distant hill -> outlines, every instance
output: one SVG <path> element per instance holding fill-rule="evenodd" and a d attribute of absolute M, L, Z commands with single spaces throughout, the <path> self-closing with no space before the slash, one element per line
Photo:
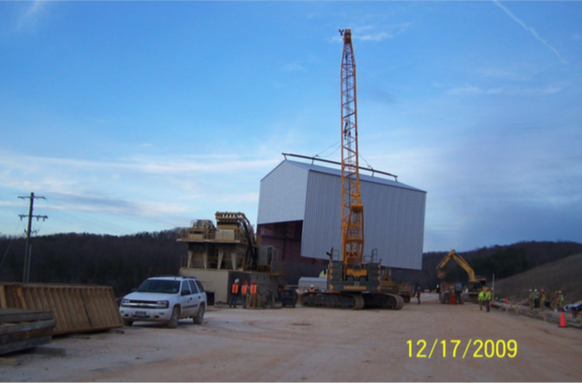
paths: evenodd
<path fill-rule="evenodd" d="M 563 292 L 566 303 L 571 303 L 576 301 L 582 299 L 582 254 L 578 254 L 553 262 L 551 262 L 505 279 L 499 280 L 495 285 L 496 296 L 505 297 L 509 297 L 511 301 L 516 302 L 528 299 L 530 289 L 544 289 L 548 298 L 556 291 L 560 290 Z"/>

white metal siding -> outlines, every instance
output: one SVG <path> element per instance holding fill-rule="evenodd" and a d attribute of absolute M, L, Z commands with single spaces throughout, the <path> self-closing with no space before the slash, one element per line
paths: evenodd
<path fill-rule="evenodd" d="M 261 181 L 259 204 L 258 224 L 303 220 L 301 256 L 313 258 L 327 259 L 326 253 L 332 248 L 339 250 L 341 243 L 341 180 L 339 170 L 290 161 L 284 161 Z M 371 254 L 372 249 L 376 248 L 383 265 L 396 268 L 421 269 L 423 245 L 426 198 L 426 192 L 401 183 L 382 178 L 361 175 L 362 201 L 364 205 L 365 247 L 365 255 Z"/>
<path fill-rule="evenodd" d="M 259 206 L 257 220 L 257 224 L 282 222 L 304 220 L 304 215 L 308 173 L 304 168 L 295 166 L 288 161 L 284 161 L 260 181 L 260 185 Z"/>
<path fill-rule="evenodd" d="M 375 247 L 384 266 L 412 269 L 422 269 L 422 260 L 426 193 L 421 191 L 362 181 L 361 184 L 362 200 L 364 207 L 364 233 L 365 245 L 364 254 L 369 255 Z M 301 255 L 305 257 L 327 259 L 326 253 L 332 248 L 339 250 L 341 246 L 341 193 L 340 188 L 341 180 L 338 176 L 311 171 L 308 181 L 306 207 L 302 238 Z"/>
<path fill-rule="evenodd" d="M 336 176 L 317 172 L 310 172 L 307 186 L 307 196 L 305 208 L 305 219 L 303 223 L 303 227 L 301 247 L 301 256 L 313 258 L 327 259 L 326 252 L 330 251 L 332 247 L 336 250 L 340 249 L 341 241 L 341 178 Z"/>

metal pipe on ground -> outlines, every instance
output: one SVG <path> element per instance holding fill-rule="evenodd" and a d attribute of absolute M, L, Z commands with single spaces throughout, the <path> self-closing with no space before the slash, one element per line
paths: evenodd
<path fill-rule="evenodd" d="M 491 301 L 491 307 L 506 311 L 508 313 L 526 316 L 542 320 L 553 323 L 560 324 L 561 312 L 556 312 L 549 309 L 542 311 L 538 309 L 530 309 L 529 306 L 525 306 L 514 304 Z M 582 329 L 582 322 L 580 317 L 574 318 L 570 318 L 568 313 L 566 313 L 566 322 L 568 326 L 580 328 Z"/>

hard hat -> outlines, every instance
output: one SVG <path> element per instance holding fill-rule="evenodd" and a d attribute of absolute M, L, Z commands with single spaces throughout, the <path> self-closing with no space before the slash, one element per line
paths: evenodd
<path fill-rule="evenodd" d="M 252 284 L 256 284 L 256 281 L 252 281 Z"/>
<path fill-rule="evenodd" d="M 544 292 L 544 289 L 541 289 L 541 292 Z"/>
<path fill-rule="evenodd" d="M 239 283 L 239 279 L 235 279 L 235 283 Z"/>
<path fill-rule="evenodd" d="M 537 292 L 537 289 L 534 290 Z"/>
<path fill-rule="evenodd" d="M 531 292 L 532 292 L 532 289 L 528 290 Z"/>
<path fill-rule="evenodd" d="M 312 283 L 310 287 L 314 287 L 314 285 Z"/>
<path fill-rule="evenodd" d="M 558 291 L 559 294 L 562 294 L 562 291 Z"/>

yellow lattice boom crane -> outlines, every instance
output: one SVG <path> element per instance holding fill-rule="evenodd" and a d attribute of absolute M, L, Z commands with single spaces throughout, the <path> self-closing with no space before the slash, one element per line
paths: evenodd
<path fill-rule="evenodd" d="M 327 276 L 327 292 L 308 292 L 302 296 L 301 301 L 304 306 L 345 308 L 360 309 L 364 307 L 376 307 L 392 309 L 401 309 L 405 303 L 399 295 L 383 293 L 381 282 L 381 263 L 374 249 L 369 257 L 364 257 L 364 207 L 361 199 L 358 154 L 357 96 L 356 87 L 356 66 L 350 29 L 340 30 L 344 41 L 341 65 L 341 167 L 341 259 L 335 261 L 333 248 L 329 254 L 330 259 Z"/>

